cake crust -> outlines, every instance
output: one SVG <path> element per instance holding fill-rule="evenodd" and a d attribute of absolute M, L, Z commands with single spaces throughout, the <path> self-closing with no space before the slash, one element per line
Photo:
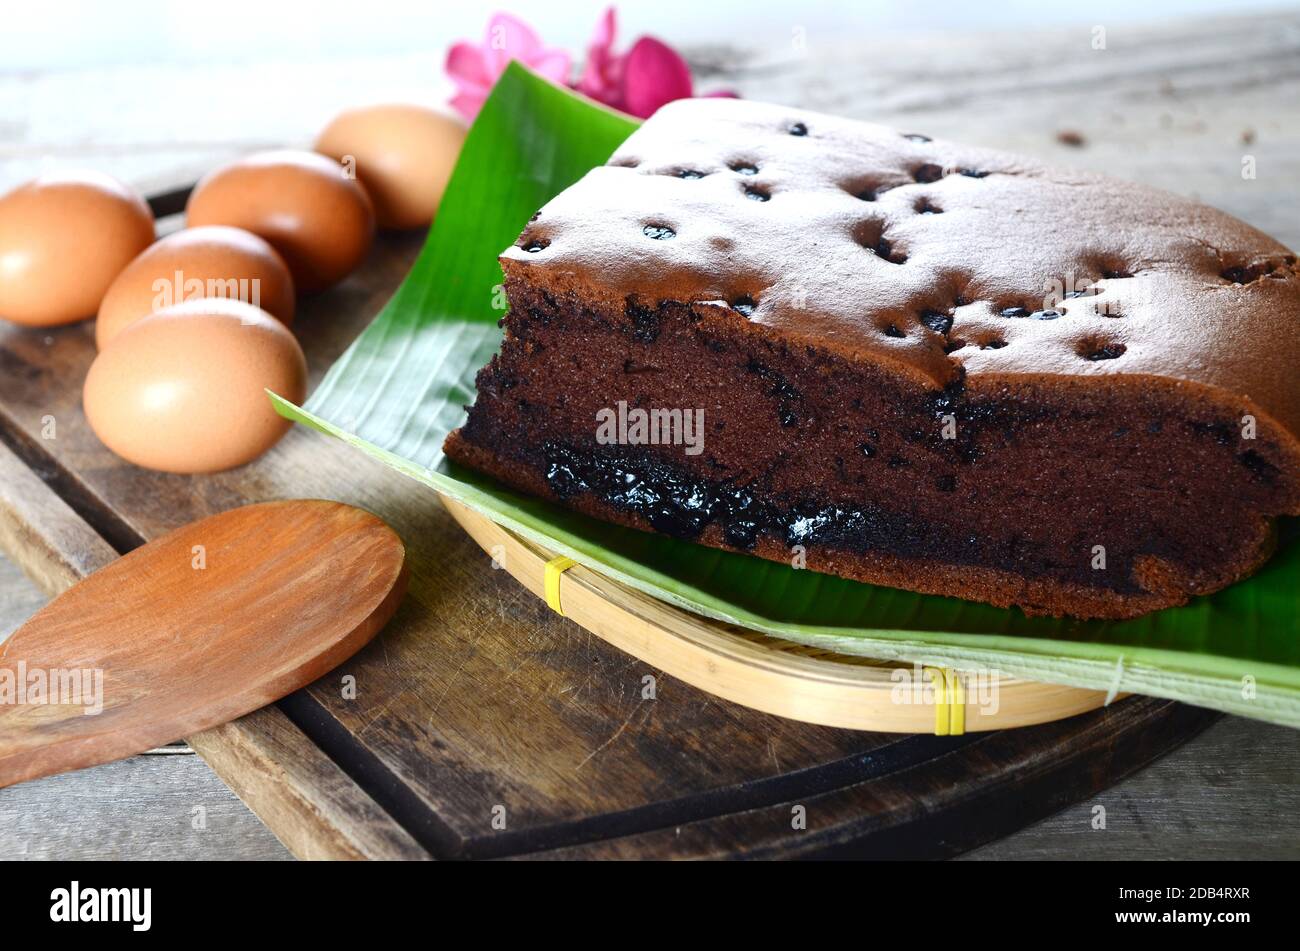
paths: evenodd
<path fill-rule="evenodd" d="M 501 259 L 507 273 L 556 291 L 580 291 L 585 300 L 619 306 L 630 292 L 649 300 L 681 300 L 724 307 L 746 298 L 755 307 L 746 320 L 780 337 L 883 363 L 933 389 L 962 378 L 976 388 L 1020 377 L 1090 377 L 1103 386 L 1115 375 L 1197 383 L 1223 392 L 1283 426 L 1294 449 L 1300 434 L 1296 367 L 1300 365 L 1300 273 L 1292 250 L 1226 213 L 1163 191 L 1095 174 L 1050 167 L 1025 157 L 903 133 L 886 127 L 743 100 L 695 99 L 669 103 L 627 140 L 608 161 L 551 201 Z M 1063 319 L 1006 318 L 1001 313 L 1019 307 L 1034 315 L 1057 287 L 1062 294 L 1096 290 L 1059 303 Z M 920 319 L 927 310 L 952 320 L 942 333 Z M 646 227 L 669 227 L 673 239 L 647 239 Z M 1089 359 L 1108 344 L 1125 347 L 1115 358 Z"/>

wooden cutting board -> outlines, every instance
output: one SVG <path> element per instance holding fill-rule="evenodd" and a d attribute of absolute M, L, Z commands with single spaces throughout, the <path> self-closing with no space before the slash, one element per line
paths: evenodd
<path fill-rule="evenodd" d="M 91 326 L 44 333 L 0 326 L 0 545 L 51 593 L 173 526 L 246 502 L 289 497 L 331 497 L 369 509 L 395 527 L 406 543 L 412 578 L 404 607 L 379 637 L 338 671 L 271 708 L 189 739 L 194 747 L 297 856 L 309 857 L 671 856 L 948 855 L 990 840 L 1093 794 L 1205 727 L 1215 715 L 1174 703 L 1137 697 L 1053 724 L 955 737 L 871 733 L 808 725 L 717 700 L 619 651 L 554 612 L 491 562 L 428 490 L 301 426 L 259 462 L 234 472 L 191 478 L 135 470 L 109 454 L 86 428 L 78 394 L 94 350 Z M 1300 17 L 1287 14 L 1281 29 L 1253 20 L 1110 31 L 1107 50 L 1092 50 L 1087 29 L 1054 37 L 953 40 L 895 41 L 774 64 L 745 51 L 719 57 L 711 84 L 739 86 L 746 95 L 904 125 L 909 130 L 1032 151 L 1208 199 L 1294 246 L 1300 245 L 1293 209 L 1300 180 L 1300 117 L 1276 108 L 1276 92 L 1260 75 L 1287 76 L 1300 44 Z M 421 239 L 383 238 L 365 267 L 337 289 L 305 302 L 294 328 L 306 350 L 314 384 L 401 281 Z M 1054 143 L 1054 129 L 1081 129 L 1088 146 L 1075 152 Z M 1241 178 L 1241 156 L 1249 150 L 1260 162 L 1258 179 Z"/>
<path fill-rule="evenodd" d="M 186 522 L 247 502 L 284 497 L 335 498 L 375 512 L 398 531 L 407 546 L 411 578 L 406 603 L 373 644 L 316 684 L 257 714 L 190 738 L 191 744 L 294 852 L 300 856 L 475 857 L 564 854 L 640 856 L 863 854 L 944 855 L 1004 833 L 1108 784 L 1211 722 L 1215 715 L 1161 700 L 1135 699 L 1046 726 L 953 737 L 862 732 L 803 724 L 719 700 L 615 649 L 553 611 L 489 560 L 430 490 L 300 426 L 263 460 L 233 472 L 190 477 L 151 472 L 121 462 L 98 443 L 80 412 L 80 383 L 95 352 L 90 324 L 50 332 L 0 327 L 0 541 L 5 549 L 51 592 L 142 543 Z M 296 324 L 315 382 L 402 279 L 418 248 L 419 238 L 382 239 L 365 268 L 338 291 L 307 301 Z M 180 192 L 154 199 L 160 215 L 182 206 Z"/>

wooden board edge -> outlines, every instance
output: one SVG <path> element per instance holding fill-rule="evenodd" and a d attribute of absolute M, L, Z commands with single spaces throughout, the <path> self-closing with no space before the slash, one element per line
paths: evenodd
<path fill-rule="evenodd" d="M 946 860 L 1005 836 L 1084 800 L 1101 799 L 1115 784 L 1180 746 L 1222 717 L 1222 713 L 1165 699 L 1136 696 L 1112 707 L 1087 714 L 1082 722 L 1058 721 L 1033 728 L 1055 737 L 1052 758 L 1039 752 L 1028 758 L 1016 756 L 1025 731 L 1000 731 L 979 737 L 979 755 L 991 762 L 1004 759 L 1012 763 L 989 786 L 969 795 L 957 781 L 960 764 L 955 758 L 940 758 L 928 764 L 938 771 L 929 779 L 929 793 L 920 808 L 904 815 L 878 806 L 896 794 L 899 773 L 801 798 L 625 836 L 507 856 L 511 860 L 573 861 L 646 859 L 853 860 Z M 803 808 L 806 825 L 798 831 L 791 826 L 792 808 Z"/>
<path fill-rule="evenodd" d="M 426 860 L 432 857 L 274 705 L 226 724 L 186 738 L 188 743 L 297 859 L 308 860 L 409 859 Z"/>
<path fill-rule="evenodd" d="M 278 709 L 270 707 L 186 739 L 216 773 L 296 857 L 303 859 L 341 858 L 428 859 L 430 854 Z M 47 595 L 55 596 L 118 557 L 117 552 L 6 445 L 0 442 L 0 546 Z"/>
<path fill-rule="evenodd" d="M 32 471 L 9 447 L 0 442 L 0 548 L 17 564 L 39 589 L 52 596 L 62 592 L 81 579 L 116 559 L 117 552 Z"/>

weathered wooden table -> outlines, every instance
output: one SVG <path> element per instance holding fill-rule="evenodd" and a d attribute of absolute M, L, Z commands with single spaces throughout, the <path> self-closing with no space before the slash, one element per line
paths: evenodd
<path fill-rule="evenodd" d="M 1062 724 L 971 738 L 891 737 L 809 727 L 726 705 L 661 675 L 655 700 L 641 699 L 643 666 L 554 616 L 482 557 L 426 490 L 313 433 L 296 429 L 264 460 L 236 472 L 191 479 L 133 470 L 104 450 L 84 426 L 78 392 L 94 343 L 85 326 L 46 333 L 0 329 L 0 544 L 49 592 L 168 528 L 248 500 L 297 496 L 334 497 L 370 508 L 398 528 L 411 551 L 412 593 L 384 635 L 341 670 L 282 703 L 190 740 L 194 748 L 296 855 L 433 857 L 531 855 L 657 856 L 822 854 L 841 849 L 891 855 L 950 855 L 1068 806 L 1057 831 L 984 850 L 993 854 L 1037 854 L 1044 848 L 1110 854 L 1189 844 L 1179 826 L 1208 811 L 1221 835 L 1200 844 L 1215 853 L 1226 843 L 1291 856 L 1297 849 L 1296 734 L 1237 721 L 1221 722 L 1201 748 L 1117 791 L 1093 794 L 1211 722 L 1201 711 L 1139 698 Z M 1280 15 L 1139 29 L 1111 26 L 1099 50 L 1091 27 L 1040 35 L 819 38 L 795 45 L 700 50 L 695 58 L 710 81 L 741 93 L 906 126 L 908 130 L 1027 151 L 1198 195 L 1298 246 L 1300 15 Z M 7 160 L 0 189 L 18 182 L 47 152 L 103 167 L 151 191 L 184 182 L 222 158 L 264 144 L 300 143 L 341 102 L 412 92 L 412 76 L 436 74 L 436 53 L 423 60 L 304 65 L 315 84 L 307 94 L 280 68 L 251 67 L 226 75 L 174 69 L 160 81 L 155 70 L 7 78 L 6 102 L 24 95 L 64 114 L 60 122 L 0 124 Z M 214 822 L 245 831 L 261 856 L 279 852 L 226 797 L 161 789 L 198 763 L 183 754 L 161 753 L 83 774 L 120 789 L 132 812 L 162 811 L 181 825 L 179 854 L 197 854 Z M 359 276 L 305 305 L 298 325 L 316 381 L 394 285 L 419 239 L 390 237 Z M 0 792 L 0 821 L 11 812 L 29 824 L 33 803 L 52 818 L 92 780 L 74 776 Z M 17 840 L 41 851 L 67 851 L 78 834 L 67 827 Z M 208 105 L 205 140 L 186 139 L 184 104 L 200 96 Z M 1091 834 L 1094 805 L 1108 807 L 1107 829 L 1144 826 L 1147 838 Z M 291 85 L 300 97 L 292 114 L 256 99 Z M 1174 803 L 1131 809 L 1132 799 L 1174 789 Z M 148 81 L 150 123 L 128 92 Z M 808 830 L 791 829 L 791 811 L 807 809 Z M 1234 789 L 1242 769 L 1256 769 L 1255 782 Z M 1257 178 L 1241 177 L 1246 155 L 1254 156 Z M 344 675 L 356 677 L 356 697 L 342 690 Z M 220 83 L 234 83 L 234 95 L 214 96 Z M 123 847 L 110 836 L 95 855 Z M 1249 743 L 1265 757 L 1240 756 Z"/>

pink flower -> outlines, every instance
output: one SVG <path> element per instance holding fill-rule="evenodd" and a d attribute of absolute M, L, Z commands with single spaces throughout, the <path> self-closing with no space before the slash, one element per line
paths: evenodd
<path fill-rule="evenodd" d="M 615 7 L 610 6 L 601 17 L 587 51 L 587 59 L 582 75 L 574 88 L 594 99 L 638 117 L 647 118 L 661 106 L 676 99 L 689 98 L 693 95 L 693 81 L 689 67 L 678 53 L 659 40 L 646 36 L 637 40 L 627 54 L 618 57 L 613 51 L 616 29 Z M 725 92 L 712 94 L 730 96 L 735 94 Z"/>
<path fill-rule="evenodd" d="M 689 68 L 680 55 L 659 40 L 647 36 L 637 40 L 627 54 L 623 63 L 622 104 L 619 108 L 635 116 L 648 118 L 662 105 L 678 99 L 690 98 L 693 93 L 693 81 Z"/>
<path fill-rule="evenodd" d="M 606 10 L 597 24 L 595 32 L 587 48 L 587 59 L 581 76 L 574 88 L 592 98 L 608 104 L 619 95 L 621 84 L 622 60 L 613 54 L 613 45 L 616 33 L 616 9 L 611 6 Z"/>
<path fill-rule="evenodd" d="M 525 23 L 506 13 L 497 13 L 490 20 L 483 43 L 479 45 L 461 41 L 452 46 L 446 60 L 446 71 L 457 87 L 457 93 L 451 100 L 451 105 L 468 119 L 472 120 L 481 108 L 490 90 L 511 60 L 517 60 L 539 74 L 559 84 L 567 82 L 570 68 L 570 55 L 563 50 L 546 48 L 534 30 Z"/>

